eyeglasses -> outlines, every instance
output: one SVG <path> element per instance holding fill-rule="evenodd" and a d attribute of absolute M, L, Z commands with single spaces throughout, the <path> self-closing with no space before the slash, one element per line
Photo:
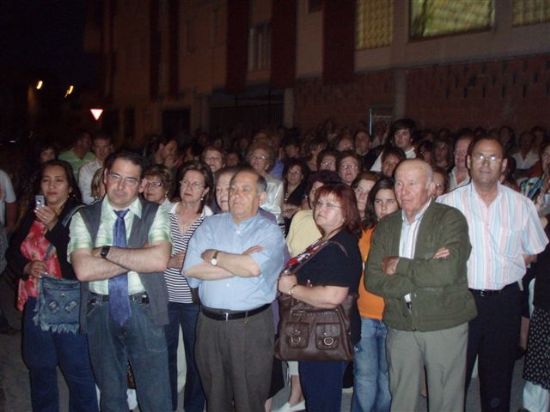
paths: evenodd
<path fill-rule="evenodd" d="M 163 186 L 163 182 L 159 181 L 148 181 L 146 185 L 148 187 L 159 188 Z"/>
<path fill-rule="evenodd" d="M 486 155 L 482 153 L 475 153 L 477 154 L 472 154 L 472 158 L 474 162 L 481 163 L 485 163 L 485 161 L 489 162 L 489 163 L 493 164 L 503 159 L 501 158 L 496 155 Z"/>
<path fill-rule="evenodd" d="M 261 155 L 252 155 L 254 156 L 250 156 L 250 160 L 267 160 L 267 156 Z"/>
<path fill-rule="evenodd" d="M 202 189 L 204 186 L 205 185 L 198 182 L 191 182 L 187 180 L 183 180 L 180 182 L 183 187 L 188 186 L 189 186 L 194 190 Z"/>
<path fill-rule="evenodd" d="M 325 207 L 329 209 L 333 209 L 342 208 L 342 206 L 333 203 L 327 202 L 322 202 L 318 201 L 314 203 L 315 208 L 321 208 Z"/>
<path fill-rule="evenodd" d="M 107 175 L 109 181 L 113 183 L 119 184 L 121 181 L 123 185 L 126 185 L 130 187 L 136 187 L 139 183 L 139 179 L 135 177 L 122 177 L 121 175 L 112 172 Z"/>

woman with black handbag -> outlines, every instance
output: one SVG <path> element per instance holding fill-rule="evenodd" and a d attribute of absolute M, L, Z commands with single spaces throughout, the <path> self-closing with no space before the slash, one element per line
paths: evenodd
<path fill-rule="evenodd" d="M 290 260 L 287 266 L 287 273 L 280 277 L 278 289 L 283 295 L 281 299 L 281 308 L 288 306 L 284 301 L 289 296 L 300 304 L 306 304 L 307 311 L 320 318 L 308 325 L 309 333 L 306 342 L 301 342 L 290 350 L 299 349 L 290 356 L 299 360 L 299 370 L 301 383 L 305 397 L 307 410 L 319 412 L 331 412 L 340 410 L 343 373 L 350 358 L 350 345 L 359 341 L 360 321 L 355 302 L 362 265 L 357 236 L 360 231 L 360 219 L 353 190 L 344 184 L 327 184 L 318 189 L 314 206 L 314 218 L 323 235 L 321 239 L 309 247 L 301 254 Z M 305 337 L 299 323 L 306 321 L 298 317 L 290 322 L 281 321 L 277 353 L 282 354 L 282 346 L 293 345 Z M 334 309 L 341 321 L 343 314 L 346 319 L 340 323 L 323 323 L 323 317 L 334 317 Z M 352 325 L 347 331 L 345 326 L 350 320 Z M 285 315 L 284 309 L 280 314 Z"/>
<path fill-rule="evenodd" d="M 23 311 L 22 356 L 29 371 L 31 392 L 32 411 L 59 410 L 59 398 L 57 384 L 57 366 L 59 365 L 67 382 L 70 396 L 69 411 L 98 411 L 96 390 L 88 353 L 87 339 L 75 329 L 75 323 L 59 322 L 61 315 L 66 316 L 69 308 L 74 315 L 74 319 L 78 320 L 79 305 L 70 308 L 62 305 L 55 315 L 48 315 L 39 321 L 37 315 L 45 315 L 35 311 L 41 296 L 40 292 L 41 278 L 51 277 L 56 279 L 77 280 L 71 264 L 67 260 L 67 247 L 69 240 L 69 232 L 68 221 L 80 203 L 80 192 L 69 163 L 58 160 L 52 160 L 42 164 L 36 190 L 36 201 L 29 208 L 13 236 L 8 254 L 8 261 L 15 273 L 20 275 L 18 299 L 18 308 Z M 49 323 L 56 326 L 47 327 Z"/>

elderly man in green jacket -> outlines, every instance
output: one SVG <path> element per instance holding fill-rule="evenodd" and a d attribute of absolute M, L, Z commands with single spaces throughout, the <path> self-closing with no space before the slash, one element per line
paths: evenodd
<path fill-rule="evenodd" d="M 459 210 L 433 202 L 432 195 L 435 188 L 430 165 L 421 160 L 405 160 L 396 169 L 395 193 L 401 210 L 381 220 L 376 230 L 366 267 L 365 285 L 368 290 L 383 297 L 385 302 L 384 321 L 388 326 L 387 348 L 393 411 L 415 410 L 421 387 L 421 371 L 425 366 L 427 373 L 430 411 L 463 411 L 468 321 L 476 316 L 475 304 L 468 289 L 466 265 L 471 249 L 467 222 Z"/>

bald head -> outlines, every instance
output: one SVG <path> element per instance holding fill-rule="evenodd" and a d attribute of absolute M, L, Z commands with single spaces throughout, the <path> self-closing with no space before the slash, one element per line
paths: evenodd
<path fill-rule="evenodd" d="M 419 159 L 409 159 L 401 162 L 398 166 L 395 173 L 397 174 L 400 170 L 407 170 L 416 169 L 420 173 L 426 176 L 427 182 L 431 182 L 433 179 L 433 172 L 432 168 L 428 163 L 423 160 Z"/>
<path fill-rule="evenodd" d="M 412 222 L 417 214 L 429 203 L 432 194 L 434 190 L 433 173 L 431 166 L 423 160 L 416 159 L 412 159 L 401 162 L 395 172 L 395 191 L 398 202 L 401 208 L 410 222 Z"/>

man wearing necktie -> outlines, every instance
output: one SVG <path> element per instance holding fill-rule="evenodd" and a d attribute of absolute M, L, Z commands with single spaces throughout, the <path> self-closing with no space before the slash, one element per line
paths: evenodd
<path fill-rule="evenodd" d="M 82 281 L 81 331 L 88 334 L 90 353 L 96 381 L 100 390 L 102 411 L 126 411 L 127 367 L 129 361 L 133 371 L 140 411 L 171 411 L 166 342 L 163 327 L 168 322 L 167 309 L 167 292 L 163 274 L 170 255 L 169 221 L 165 211 L 156 205 L 139 198 L 143 158 L 131 152 L 118 152 L 107 159 L 104 179 L 106 194 L 104 199 L 79 211 L 73 218 L 71 224 L 70 258 L 78 278 Z"/>

